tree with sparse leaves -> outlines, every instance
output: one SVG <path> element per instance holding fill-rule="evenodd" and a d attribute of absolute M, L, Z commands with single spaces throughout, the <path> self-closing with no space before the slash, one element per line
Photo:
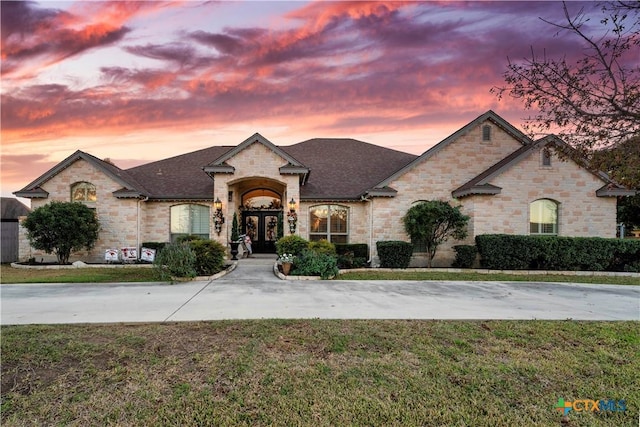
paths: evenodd
<path fill-rule="evenodd" d="M 55 201 L 33 210 L 22 223 L 27 231 L 27 236 L 33 248 L 44 251 L 49 254 L 55 253 L 59 264 L 68 264 L 71 252 L 84 249 L 91 250 L 98 239 L 99 229 L 99 222 L 93 210 L 81 203 L 59 202 Z"/>
<path fill-rule="evenodd" d="M 431 201 L 422 201 L 412 206 L 407 212 L 403 218 L 404 227 L 406 232 L 410 235 L 413 242 L 424 244 L 427 252 L 427 263 L 428 267 L 432 267 L 432 261 L 435 256 L 438 246 L 451 238 L 459 240 L 464 239 L 467 235 L 467 225 L 470 217 L 461 213 L 461 206 L 453 206 L 449 203 L 444 201 L 433 200 Z"/>
<path fill-rule="evenodd" d="M 578 154 L 586 157 L 595 151 L 615 146 L 640 135 L 640 63 L 638 53 L 640 49 L 640 1 L 619 1 L 600 4 L 600 23 L 591 22 L 592 18 L 582 9 L 574 14 L 570 13 L 567 4 L 563 3 L 565 23 L 546 22 L 557 29 L 557 34 L 569 34 L 579 39 L 584 47 L 583 53 L 576 61 L 570 61 L 567 57 L 551 58 L 532 49 L 531 57 L 518 61 L 508 60 L 508 66 L 504 76 L 507 85 L 491 89 L 500 98 L 506 94 L 514 98 L 523 100 L 526 109 L 535 112 L 525 121 L 525 129 L 533 136 L 552 132 L 577 149 Z M 600 29 L 599 34 L 592 32 L 594 28 Z"/>

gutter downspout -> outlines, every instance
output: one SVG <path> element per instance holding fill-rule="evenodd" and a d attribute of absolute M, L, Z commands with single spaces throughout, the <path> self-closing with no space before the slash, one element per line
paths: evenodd
<path fill-rule="evenodd" d="M 137 221 L 136 246 L 136 250 L 139 251 L 141 250 L 140 246 L 141 244 L 140 240 L 141 228 L 141 224 L 140 211 L 141 203 L 149 200 L 149 196 L 146 196 L 142 199 L 138 199 L 137 204 Z"/>
<path fill-rule="evenodd" d="M 372 199 L 365 195 L 361 196 L 361 201 L 369 202 L 369 257 L 368 262 L 370 266 L 372 261 L 373 241 L 373 199 Z"/>

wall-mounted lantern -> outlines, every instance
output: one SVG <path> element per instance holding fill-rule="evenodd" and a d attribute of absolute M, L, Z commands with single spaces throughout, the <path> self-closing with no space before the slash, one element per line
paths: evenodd
<path fill-rule="evenodd" d="M 297 215 L 295 210 L 296 204 L 295 200 L 292 198 L 290 202 L 288 203 L 289 207 L 289 211 L 287 215 L 288 225 L 289 223 L 289 229 L 291 234 L 294 234 L 296 230 L 297 220 Z"/>
<path fill-rule="evenodd" d="M 214 224 L 215 230 L 218 235 L 221 233 L 223 224 L 225 223 L 225 219 L 223 214 L 222 211 L 222 203 L 219 198 L 216 198 L 215 202 L 214 203 L 215 212 L 214 217 Z"/>

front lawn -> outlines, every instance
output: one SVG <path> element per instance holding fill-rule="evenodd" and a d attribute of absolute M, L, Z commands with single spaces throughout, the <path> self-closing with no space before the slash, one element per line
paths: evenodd
<path fill-rule="evenodd" d="M 592 275 L 594 276 L 549 274 L 531 275 L 524 275 L 497 273 L 485 274 L 470 272 L 449 272 L 429 271 L 426 269 L 423 271 L 382 271 L 375 269 L 371 269 L 364 271 L 357 271 L 344 273 L 337 276 L 336 279 L 341 280 L 406 280 L 473 281 L 516 281 L 539 282 L 561 282 L 606 284 L 629 285 L 640 285 L 640 277 L 626 276 Z"/>
<path fill-rule="evenodd" d="M 639 322 L 513 321 L 252 320 L 169 324 L 22 326 L 1 327 L 2 375 L 2 426 L 63 425 L 342 426 L 630 426 L 637 425 L 640 398 L 638 349 L 640 345 Z M 605 399 L 624 402 L 627 412 L 569 412 L 568 423 L 561 424 L 562 416 L 554 407 L 561 397 L 564 401 Z"/>
<path fill-rule="evenodd" d="M 86 283 L 123 282 L 137 282 L 156 281 L 157 279 L 152 268 L 129 267 L 125 268 L 87 268 L 65 269 L 30 269 L 14 268 L 7 264 L 0 265 L 0 282 L 5 284 L 16 283 Z"/>

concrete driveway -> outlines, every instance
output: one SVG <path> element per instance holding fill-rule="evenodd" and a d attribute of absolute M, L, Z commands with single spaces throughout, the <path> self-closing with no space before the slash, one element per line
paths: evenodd
<path fill-rule="evenodd" d="M 159 283 L 66 284 L 1 285 L 1 324 L 115 323 L 122 322 L 155 322 L 271 318 L 412 319 L 519 319 L 640 320 L 640 287 L 630 286 L 519 282 L 409 281 L 283 281 L 272 274 L 273 259 L 261 260 L 240 260 L 237 269 L 218 280 L 189 282 L 172 285 Z"/>

